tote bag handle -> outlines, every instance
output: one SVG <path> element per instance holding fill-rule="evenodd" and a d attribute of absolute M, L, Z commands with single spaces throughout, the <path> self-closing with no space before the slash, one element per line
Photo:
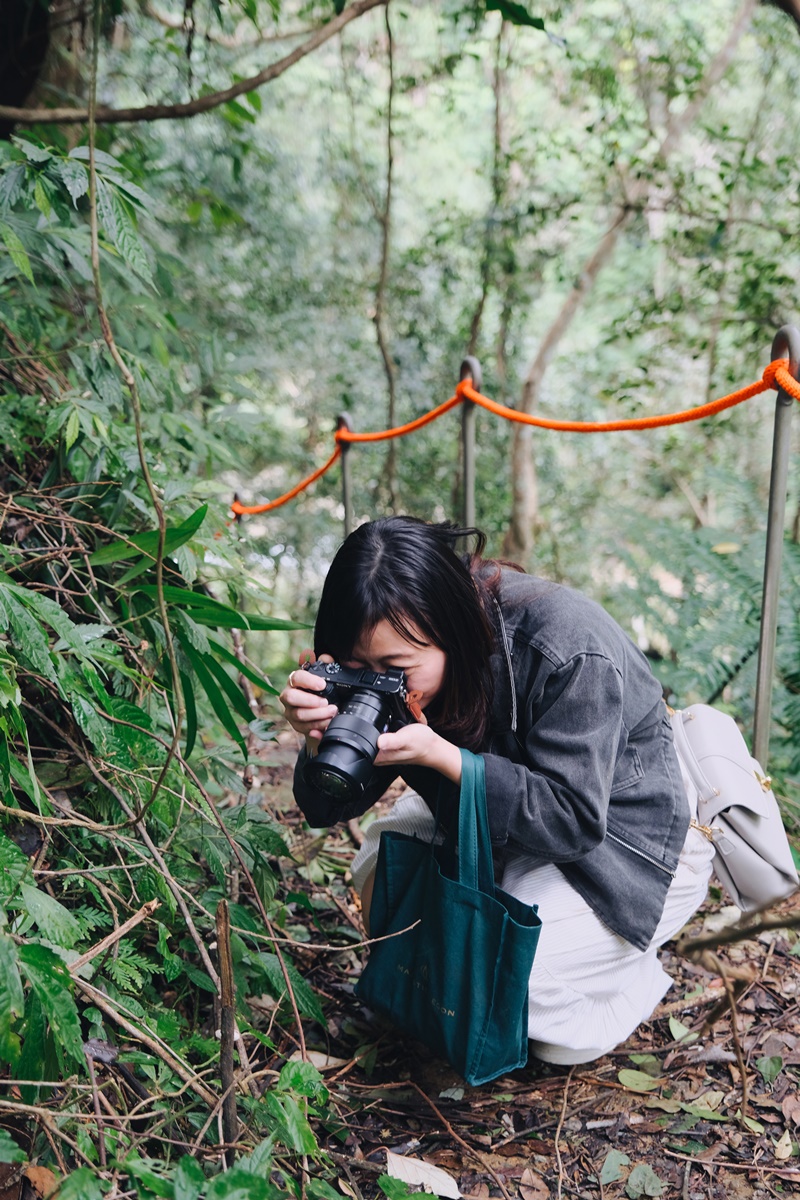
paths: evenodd
<path fill-rule="evenodd" d="M 458 875 L 459 883 L 494 896 L 494 875 L 488 819 L 486 807 L 485 767 L 483 758 L 461 748 L 462 776 L 460 791 L 458 829 Z M 454 830 L 452 826 L 447 840 L 454 841 Z"/>

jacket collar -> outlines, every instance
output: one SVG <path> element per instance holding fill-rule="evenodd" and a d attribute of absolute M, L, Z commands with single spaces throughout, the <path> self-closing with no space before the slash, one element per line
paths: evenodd
<path fill-rule="evenodd" d="M 494 690 L 490 726 L 492 733 L 517 732 L 518 707 L 512 660 L 512 647 L 499 601 L 493 596 L 492 619 L 495 647 L 490 659 Z"/>

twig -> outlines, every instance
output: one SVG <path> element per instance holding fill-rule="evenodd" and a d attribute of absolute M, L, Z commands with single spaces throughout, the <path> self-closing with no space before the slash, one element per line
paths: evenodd
<path fill-rule="evenodd" d="M 161 1040 L 146 1032 L 123 1016 L 104 993 L 78 977 L 75 981 L 78 988 L 93 1001 L 95 1005 L 135 1039 L 143 1044 L 170 1067 L 207 1105 L 216 1106 L 218 1098 Z"/>
<path fill-rule="evenodd" d="M 238 1135 L 234 1070 L 235 1014 L 235 995 L 230 937 L 230 921 L 227 901 L 223 897 L 218 904 L 216 914 L 216 927 L 220 982 L 220 1082 L 225 1094 L 221 1109 L 223 1142 L 230 1147 L 237 1141 Z M 227 1149 L 224 1155 L 227 1166 L 232 1168 L 235 1158 L 235 1150 Z"/>
<path fill-rule="evenodd" d="M 183 103 L 145 105 L 140 107 L 117 109 L 102 106 L 95 109 L 96 123 L 125 123 L 166 119 L 183 119 L 212 110 L 275 79 L 300 60 L 339 32 L 346 24 L 387 0 L 357 0 L 316 30 L 309 39 L 287 55 L 255 75 L 241 80 L 226 89 L 204 95 Z M 0 119 L 28 125 L 41 123 L 54 124 L 84 124 L 89 116 L 88 110 L 75 108 L 23 108 L 1 105 Z"/>
<path fill-rule="evenodd" d="M 87 963 L 119 941 L 123 936 L 153 913 L 161 904 L 156 898 L 147 902 L 127 921 L 69 965 L 69 971 L 74 975 Z"/>
<path fill-rule="evenodd" d="M 419 1094 L 432 1110 L 439 1121 L 443 1124 L 451 1138 L 456 1142 L 489 1173 L 499 1188 L 506 1200 L 510 1200 L 509 1194 L 502 1180 L 492 1167 L 491 1163 L 459 1136 L 435 1104 L 419 1085 L 411 1080 L 410 1086 Z M 388 1085 L 388 1086 L 407 1088 L 407 1084 Z"/>
<path fill-rule="evenodd" d="M 393 37 L 389 14 L 389 0 L 384 7 L 384 20 L 386 33 L 388 78 L 386 124 L 386 178 L 383 207 L 377 214 L 381 231 L 380 267 L 376 290 L 374 320 L 377 341 L 385 371 L 388 391 L 387 426 L 391 428 L 396 424 L 396 369 L 390 350 L 385 323 L 386 289 L 388 278 L 391 235 L 394 151 L 393 146 L 393 117 L 395 82 L 394 72 Z M 386 473 L 389 506 L 392 511 L 396 508 L 397 474 L 397 453 L 395 440 L 391 439 L 387 450 Z"/>
<path fill-rule="evenodd" d="M 690 1200 L 690 1194 L 689 1187 L 693 1163 L 690 1160 L 686 1165 L 684 1176 L 682 1192 L 682 1200 Z"/>
<path fill-rule="evenodd" d="M 70 1171 L 61 1152 L 61 1148 L 53 1137 L 47 1122 L 42 1122 L 42 1128 L 54 1154 L 62 1174 L 66 1176 Z"/>
<path fill-rule="evenodd" d="M 561 1198 L 564 1181 L 564 1173 L 563 1164 L 560 1151 L 559 1142 L 567 1107 L 568 1090 L 575 1068 L 573 1065 L 569 1071 L 564 1086 L 561 1110 L 558 1123 L 554 1137 L 555 1152 L 558 1169 L 558 1175 L 557 1194 L 558 1200 Z"/>
<path fill-rule="evenodd" d="M 765 921 L 753 922 L 751 917 L 746 925 L 738 924 L 714 934 L 691 939 L 683 939 L 678 942 L 676 949 L 679 954 L 694 959 L 704 950 L 709 949 L 713 950 L 722 946 L 757 937 L 760 933 L 776 930 L 800 928 L 800 910 L 796 910 L 785 917 L 778 917 Z"/>
<path fill-rule="evenodd" d="M 740 1071 L 741 1083 L 741 1124 L 747 1130 L 747 1113 L 749 1098 L 748 1076 L 738 1032 L 738 1014 L 734 990 L 723 965 L 720 960 L 713 956 L 719 973 L 723 981 L 731 1011 L 731 1030 L 737 1062 Z"/>
<path fill-rule="evenodd" d="M 45 1129 L 50 1128 L 55 1134 L 69 1145 L 73 1152 L 90 1167 L 94 1166 L 91 1160 L 54 1120 L 55 1112 L 45 1107 L 26 1104 L 20 1102 L 0 1101 L 0 1111 L 19 1113 L 25 1119 L 29 1119 L 33 1113 L 38 1117 Z M 72 1112 L 68 1115 L 71 1121 L 95 1122 L 95 1115 L 89 1113 Z M 59 1113 L 61 1120 L 67 1114 Z"/>
<path fill-rule="evenodd" d="M 96 141 L 96 101 L 101 11 L 101 0 L 94 0 L 91 71 L 88 120 L 89 168 L 90 259 L 96 306 L 102 333 L 110 354 L 129 392 L 134 420 L 137 449 L 142 474 L 156 517 L 158 528 L 156 563 L 156 582 L 158 606 L 172 679 L 173 737 L 163 764 L 150 796 L 139 817 L 153 804 L 178 748 L 183 714 L 183 705 L 180 675 L 164 593 L 163 563 L 166 534 L 166 516 L 151 476 L 145 452 L 140 398 L 135 378 L 118 349 L 104 303 L 100 266 L 97 204 Z"/>
<path fill-rule="evenodd" d="M 0 1098 L 0 1112 L 18 1113 L 28 1116 L 32 1114 L 41 1118 L 53 1116 L 53 1110 L 41 1105 L 26 1104 L 20 1101 L 8 1101 Z M 93 1114 L 76 1111 L 67 1113 L 62 1111 L 59 1115 L 68 1116 L 70 1120 L 81 1121 L 88 1124 L 96 1120 Z M 27 1081 L 30 1086 L 40 1087 L 45 1086 L 41 1080 Z M 61 1082 L 56 1081 L 54 1086 L 62 1086 Z M 86 1085 L 87 1090 L 91 1089 Z"/>
<path fill-rule="evenodd" d="M 315 31 L 313 27 L 308 27 L 265 34 L 261 33 L 259 37 L 247 39 L 239 36 L 238 32 L 232 36 L 220 32 L 215 28 L 207 27 L 202 34 L 203 39 L 227 49 L 247 51 L 263 44 L 291 40 L 301 37 L 306 37 Z M 186 30 L 186 15 L 188 7 L 184 10 L 184 16 L 178 17 L 161 11 L 152 4 L 147 2 L 145 10 L 147 15 L 167 29 L 182 31 Z"/>
<path fill-rule="evenodd" d="M 195 1154 L 199 1149 L 208 1130 L 213 1122 L 219 1118 L 223 1104 L 225 1103 L 228 1093 L 224 1092 L 216 1101 L 209 1113 L 206 1120 L 198 1132 L 190 1149 L 190 1153 Z M 231 1092 L 235 1086 L 235 1082 L 231 1086 Z M 224 1143 L 219 1144 L 224 1148 Z"/>
<path fill-rule="evenodd" d="M 93 1059 L 91 1054 L 85 1051 L 93 1096 L 93 1101 L 98 1139 L 98 1155 L 101 1168 L 105 1169 L 107 1163 L 103 1120 L 100 1110 L 99 1096 Z"/>
<path fill-rule="evenodd" d="M 305 1039 L 299 1011 L 286 964 L 278 944 L 282 939 L 278 938 L 255 882 L 239 848 L 199 777 L 178 750 L 176 754 L 178 763 L 194 783 L 207 805 L 206 817 L 211 814 L 216 822 L 251 889 L 251 895 L 272 941 L 297 1026 L 300 1048 L 304 1061 L 306 1057 Z M 170 874 L 162 857 L 149 835 L 143 822 L 139 821 L 135 824 L 137 831 L 162 870 L 166 882 L 175 897 L 212 982 L 219 988 L 219 978 L 206 949 L 190 917 L 180 889 Z M 124 799 L 95 769 L 91 760 L 82 754 L 81 749 L 62 734 L 66 742 L 113 795 L 124 812 L 134 817 Z M 166 747 L 168 743 L 152 731 L 102 712 L 101 714 L 114 722 L 144 733 L 152 740 Z"/>
<path fill-rule="evenodd" d="M 59 733 L 60 737 L 88 768 L 102 786 L 109 791 L 128 819 L 126 825 L 134 824 L 135 829 L 160 869 L 165 882 L 173 895 L 186 923 L 189 932 L 212 982 L 219 988 L 218 975 L 209 955 L 208 950 L 192 919 L 180 888 L 171 874 L 162 855 L 150 836 L 143 821 L 137 821 L 133 812 L 122 795 L 99 771 L 90 757 L 63 730 L 37 709 L 23 701 L 44 722 Z M 226 830 L 210 799 L 192 771 L 192 778 L 197 781 L 210 810 Z M 146 730 L 142 727 L 130 725 L 163 746 L 169 744 L 150 730 Z M 96 825 L 86 822 L 81 822 L 107 835 L 109 831 L 125 827 Z M 34 814 L 25 813 L 26 818 L 32 821 L 45 820 Z M 183 759 L 179 758 L 181 765 L 185 767 Z"/>
<path fill-rule="evenodd" d="M 31 812 L 0 803 L 0 813 L 36 824 L 47 826 L 76 827 L 100 834 L 107 834 L 112 827 L 94 822 L 86 818 L 59 818 L 47 816 L 36 812 Z M 22 705 L 27 707 L 25 700 Z"/>
<path fill-rule="evenodd" d="M 800 1181 L 800 1170 L 794 1170 L 768 1166 L 763 1167 L 756 1163 L 741 1163 L 717 1159 L 715 1165 L 726 1170 L 755 1172 L 774 1175 L 780 1178 Z M 660 1152 L 674 1159 L 699 1165 L 703 1165 L 702 1160 L 670 1150 L 661 1145 Z"/>

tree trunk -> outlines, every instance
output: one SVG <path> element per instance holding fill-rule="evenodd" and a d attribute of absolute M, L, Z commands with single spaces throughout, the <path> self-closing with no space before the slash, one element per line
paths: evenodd
<path fill-rule="evenodd" d="M 545 373 L 580 306 L 591 291 L 602 268 L 612 255 L 623 229 L 646 198 L 650 182 L 640 179 L 633 182 L 624 203 L 619 205 L 608 229 L 590 256 L 544 337 L 526 377 L 521 398 L 520 411 L 530 414 L 535 411 Z M 511 449 L 512 491 L 512 509 L 502 552 L 528 566 L 534 548 L 536 531 L 540 522 L 535 474 L 531 458 L 531 427 L 515 424 Z M 749 25 L 759 0 L 745 0 L 733 22 L 726 42 L 712 61 L 691 100 L 682 113 L 671 116 L 656 158 L 665 161 L 693 122 L 712 88 L 719 82 L 730 64 L 738 44 Z"/>
<path fill-rule="evenodd" d="M 384 10 L 386 37 L 388 77 L 386 131 L 386 172 L 384 202 L 378 217 L 381 233 L 381 250 L 379 274 L 376 290 L 374 323 L 387 383 L 387 428 L 393 428 L 397 423 L 396 388 L 396 367 L 390 349 L 386 318 L 386 293 L 388 278 L 391 234 L 394 151 L 393 146 L 393 112 L 395 87 L 392 31 L 387 3 Z M 396 439 L 389 439 L 383 477 L 388 508 L 393 513 L 397 512 L 398 501 L 397 454 Z"/>
<path fill-rule="evenodd" d="M 0 10 L 0 104 L 18 107 L 23 106 L 36 85 L 46 59 L 50 40 L 50 18 L 47 6 L 35 0 L 3 0 Z M 0 139 L 7 140 L 13 131 L 14 121 L 0 119 Z"/>
<path fill-rule="evenodd" d="M 503 61 L 503 53 L 508 23 L 503 20 L 500 24 L 495 45 L 495 54 L 492 86 L 493 90 L 494 110 L 492 165 L 492 195 L 490 208 L 486 220 L 486 226 L 480 270 L 480 291 L 470 323 L 470 330 L 466 354 L 470 356 L 476 356 L 481 332 L 484 310 L 492 285 L 498 254 L 498 220 L 505 202 L 507 187 L 507 174 L 505 163 L 507 150 L 503 114 L 504 85 L 508 60 Z M 453 479 L 451 491 L 451 506 L 453 513 L 463 509 L 463 464 L 460 457 Z"/>
<path fill-rule="evenodd" d="M 622 209 L 588 260 L 544 338 L 524 382 L 520 410 L 529 414 L 535 411 L 544 375 L 562 339 L 569 329 L 580 305 L 592 289 L 602 267 L 611 256 L 621 232 L 633 214 L 634 209 Z M 513 427 L 511 457 L 512 485 L 512 513 L 503 544 L 503 554 L 528 567 L 540 524 L 537 481 L 532 451 L 532 426 L 516 423 Z"/>

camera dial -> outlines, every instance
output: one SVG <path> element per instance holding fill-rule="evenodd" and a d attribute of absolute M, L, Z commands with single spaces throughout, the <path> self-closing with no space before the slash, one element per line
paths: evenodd
<path fill-rule="evenodd" d="M 364 791 L 371 777 L 380 734 L 390 726 L 397 728 L 408 722 L 406 681 L 402 671 L 375 672 L 367 668 L 346 668 L 337 663 L 317 663 L 306 669 L 326 679 L 326 688 L 319 694 L 339 705 L 340 711 L 330 722 L 321 740 L 317 754 L 307 760 L 304 769 L 304 779 L 343 805 L 356 801 Z"/>

